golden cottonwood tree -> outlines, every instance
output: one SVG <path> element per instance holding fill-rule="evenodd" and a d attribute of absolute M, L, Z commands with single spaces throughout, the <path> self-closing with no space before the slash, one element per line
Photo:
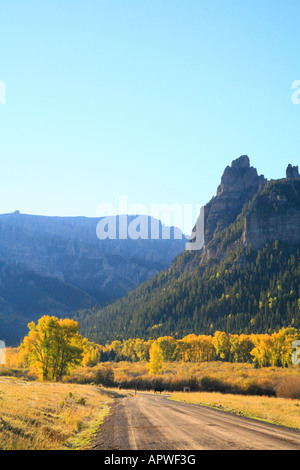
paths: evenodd
<path fill-rule="evenodd" d="M 149 364 L 149 368 L 150 372 L 154 374 L 158 374 L 162 369 L 163 363 L 163 353 L 158 343 L 156 342 L 155 342 L 151 345 L 149 353 L 150 355 Z"/>
<path fill-rule="evenodd" d="M 101 346 L 98 345 L 92 342 L 90 342 L 86 339 L 83 339 L 83 343 L 82 344 L 84 349 L 83 352 L 83 356 L 81 364 L 85 367 L 92 367 L 99 363 L 100 361 L 100 356 Z"/>
<path fill-rule="evenodd" d="M 230 357 L 230 335 L 229 335 L 224 332 L 218 331 L 216 331 L 213 337 L 212 341 L 213 345 L 215 348 L 217 357 L 222 360 L 224 361 L 228 361 Z"/>
<path fill-rule="evenodd" d="M 169 336 L 165 336 L 157 339 L 157 343 L 158 343 L 163 354 L 163 359 L 166 361 L 173 361 L 176 359 L 178 352 L 178 346 L 176 341 L 173 337 Z"/>
<path fill-rule="evenodd" d="M 24 339 L 21 347 L 25 354 L 31 369 L 36 372 L 41 380 L 57 381 L 70 371 L 73 367 L 81 362 L 84 350 L 84 341 L 81 335 L 78 334 L 78 323 L 69 319 L 59 319 L 53 316 L 43 316 L 36 325 L 34 322 L 28 323 L 29 333 Z"/>

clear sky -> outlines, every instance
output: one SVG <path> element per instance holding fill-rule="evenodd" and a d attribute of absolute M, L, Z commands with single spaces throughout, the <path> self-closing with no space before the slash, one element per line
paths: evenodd
<path fill-rule="evenodd" d="M 2 0 L 0 20 L 0 79 L 6 85 L 6 104 L 0 104 L 0 213 L 18 210 L 24 213 L 51 215 L 75 215 L 96 216 L 99 205 L 104 203 L 117 205 L 119 196 L 127 196 L 129 204 L 199 204 L 208 202 L 215 193 L 225 166 L 240 155 L 247 154 L 259 173 L 270 179 L 284 177 L 287 163 L 300 164 L 299 134 L 300 106 L 292 103 L 292 83 L 300 78 L 300 0 L 50 0 Z"/>

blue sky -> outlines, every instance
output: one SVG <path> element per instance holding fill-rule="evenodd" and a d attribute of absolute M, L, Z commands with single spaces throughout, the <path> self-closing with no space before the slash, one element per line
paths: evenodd
<path fill-rule="evenodd" d="M 117 205 L 119 196 L 127 196 L 129 204 L 205 204 L 215 193 L 225 166 L 240 155 L 247 154 L 259 173 L 270 179 L 284 177 L 287 163 L 300 164 L 299 138 L 300 106 L 292 103 L 292 83 L 300 78 L 300 2 L 271 0 L 232 1 L 216 0 L 50 0 L 2 0 L 0 20 L 0 80 L 6 84 L 6 105 L 0 105 L 0 213 L 18 210 L 25 213 L 51 215 L 75 215 L 96 216 L 99 205 L 104 203 Z"/>

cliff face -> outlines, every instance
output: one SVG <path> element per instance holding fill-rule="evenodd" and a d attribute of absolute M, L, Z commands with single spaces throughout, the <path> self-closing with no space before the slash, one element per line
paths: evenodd
<path fill-rule="evenodd" d="M 256 249 L 260 249 L 268 242 L 272 242 L 276 240 L 294 244 L 300 240 L 300 211 L 290 210 L 285 214 L 281 214 L 277 216 L 266 217 L 262 217 L 261 214 L 256 214 L 246 217 L 245 222 L 245 226 L 243 236 L 243 243 L 247 246 L 251 245 Z"/>
<path fill-rule="evenodd" d="M 201 262 L 213 257 L 224 259 L 229 252 L 242 245 L 247 246 L 251 245 L 256 249 L 262 248 L 265 244 L 276 240 L 291 243 L 297 242 L 300 238 L 300 179 L 298 167 L 290 165 L 286 168 L 286 179 L 267 181 L 263 175 L 259 176 L 256 169 L 250 166 L 249 157 L 244 155 L 232 162 L 231 166 L 227 166 L 223 174 L 216 195 L 204 208 L 204 246 L 200 258 Z"/>
<path fill-rule="evenodd" d="M 248 201 L 259 191 L 263 188 L 267 181 L 263 175 L 259 176 L 256 169 L 250 166 L 250 162 L 248 156 L 242 156 L 232 162 L 231 167 L 227 166 L 223 174 L 220 185 L 217 190 L 217 194 L 205 207 L 205 245 L 207 246 L 217 232 L 221 231 L 232 223 L 240 212 L 247 201 Z"/>
<path fill-rule="evenodd" d="M 253 194 L 263 187 L 267 181 L 262 174 L 260 177 L 254 167 L 250 167 L 250 160 L 246 154 L 231 162 L 231 167 L 227 166 L 221 179 L 221 183 L 217 190 L 217 196 L 229 197 L 229 195 L 234 198 L 238 198 L 242 194 L 247 193 Z"/>
<path fill-rule="evenodd" d="M 185 240 L 172 239 L 168 240 L 133 240 L 129 239 L 123 240 L 113 239 L 99 240 L 95 232 L 99 218 L 71 217 L 45 217 L 15 213 L 0 216 L 0 261 L 18 266 L 46 277 L 52 277 L 71 284 L 96 298 L 99 302 L 110 300 L 124 295 L 130 290 L 161 270 L 168 267 L 176 255 L 184 249 Z"/>
<path fill-rule="evenodd" d="M 276 240 L 288 243 L 297 243 L 300 239 L 300 180 L 295 173 L 292 178 L 270 182 L 262 193 L 258 195 L 248 213 L 245 217 L 243 236 L 243 243 L 247 246 L 251 245 L 256 249 L 262 248 L 267 242 L 271 242 Z"/>

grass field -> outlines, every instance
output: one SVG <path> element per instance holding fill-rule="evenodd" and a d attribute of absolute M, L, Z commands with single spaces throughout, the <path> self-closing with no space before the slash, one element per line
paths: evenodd
<path fill-rule="evenodd" d="M 41 383 L 0 376 L 0 450 L 37 450 L 76 449 L 81 448 L 88 444 L 93 437 L 105 415 L 109 412 L 109 406 L 114 396 L 113 392 L 103 391 L 94 385 L 79 385 L 56 383 Z"/>
<path fill-rule="evenodd" d="M 171 400 L 179 401 L 212 407 L 218 409 L 228 412 L 261 420 L 271 423 L 286 426 L 300 430 L 300 401 L 274 397 L 264 397 L 224 394 L 212 392 L 192 392 L 188 393 L 180 392 L 174 392 L 171 396 Z"/>

